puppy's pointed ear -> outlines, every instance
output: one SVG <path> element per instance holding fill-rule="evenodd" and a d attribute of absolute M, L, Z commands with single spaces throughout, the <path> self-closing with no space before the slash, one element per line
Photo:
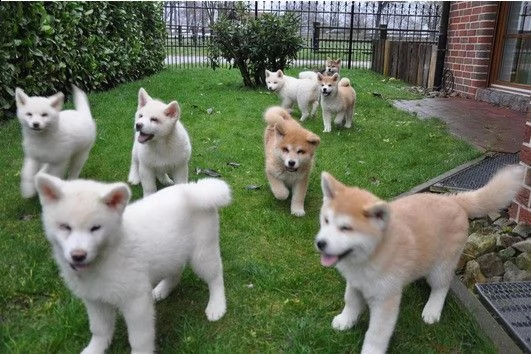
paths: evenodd
<path fill-rule="evenodd" d="M 16 104 L 18 106 L 24 106 L 26 103 L 29 97 L 22 89 L 17 87 L 15 90 L 15 94 Z"/>
<path fill-rule="evenodd" d="M 322 81 L 322 80 L 324 77 L 319 71 L 317 74 L 318 81 Z"/>
<path fill-rule="evenodd" d="M 336 73 L 335 72 L 332 76 L 332 80 L 335 82 L 339 80 L 339 75 Z"/>
<path fill-rule="evenodd" d="M 276 123 L 274 126 L 275 131 L 277 140 L 278 139 L 282 139 L 286 134 L 285 131 L 285 127 L 280 123 Z"/>
<path fill-rule="evenodd" d="M 116 211 L 121 214 L 127 205 L 129 201 L 131 194 L 130 188 L 126 184 L 122 183 L 115 183 L 110 185 L 108 191 L 102 195 L 102 201 L 111 209 Z"/>
<path fill-rule="evenodd" d="M 282 78 L 284 75 L 282 71 L 282 70 L 279 69 L 276 73 L 277 75 L 277 77 Z"/>
<path fill-rule="evenodd" d="M 366 217 L 370 220 L 370 222 L 381 230 L 385 230 L 388 224 L 390 215 L 390 209 L 388 203 L 382 201 L 378 201 L 370 206 L 365 208 L 363 212 Z"/>
<path fill-rule="evenodd" d="M 175 101 L 173 101 L 169 104 L 168 104 L 164 111 L 164 113 L 165 115 L 173 118 L 178 119 L 180 115 L 180 108 L 179 104 Z"/>
<path fill-rule="evenodd" d="M 266 78 L 270 76 L 272 73 L 272 72 L 266 69 L 265 68 L 265 72 Z"/>
<path fill-rule="evenodd" d="M 145 106 L 150 99 L 151 101 L 151 97 L 148 94 L 144 88 L 140 88 L 138 94 L 138 109 L 139 109 Z"/>
<path fill-rule="evenodd" d="M 59 201 L 63 197 L 62 187 L 63 181 L 56 177 L 43 172 L 40 172 L 35 176 L 34 181 L 39 197 L 41 204 L 42 205 Z"/>
<path fill-rule="evenodd" d="M 59 111 L 62 109 L 64 101 L 64 94 L 61 92 L 59 92 L 54 95 L 49 97 L 51 108 L 52 106 L 55 110 Z"/>
<path fill-rule="evenodd" d="M 320 142 L 320 137 L 315 134 L 311 133 L 309 133 L 307 138 L 307 142 L 315 146 L 318 146 Z"/>
<path fill-rule="evenodd" d="M 321 184 L 323 196 L 324 201 L 325 200 L 334 199 L 337 194 L 339 188 L 341 188 L 342 184 L 338 181 L 330 174 L 327 172 L 323 171 L 321 175 Z"/>

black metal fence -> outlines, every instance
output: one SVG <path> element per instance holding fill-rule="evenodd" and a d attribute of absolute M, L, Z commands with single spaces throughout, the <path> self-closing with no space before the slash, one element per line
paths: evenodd
<path fill-rule="evenodd" d="M 386 35 L 389 40 L 421 43 L 436 44 L 439 35 L 441 18 L 441 2 L 400 2 L 378 1 L 369 2 L 335 1 L 248 1 L 244 3 L 247 7 L 251 16 L 258 16 L 262 13 L 273 13 L 281 15 L 288 12 L 297 13 L 301 20 L 300 33 L 305 45 L 292 65 L 298 67 L 312 67 L 321 66 L 326 58 L 341 58 L 344 67 L 372 69 L 374 41 L 379 39 L 381 28 L 386 28 Z M 210 27 L 223 12 L 228 13 L 235 6 L 237 2 L 217 1 L 166 1 L 164 5 L 164 15 L 167 31 L 167 54 L 166 64 L 179 67 L 208 66 L 208 43 L 212 34 Z"/>

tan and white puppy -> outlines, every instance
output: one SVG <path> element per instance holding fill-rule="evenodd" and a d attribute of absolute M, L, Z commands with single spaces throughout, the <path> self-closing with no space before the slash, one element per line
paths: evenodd
<path fill-rule="evenodd" d="M 289 114 L 285 109 L 275 106 L 266 110 L 264 117 L 267 124 L 264 135 L 265 155 L 265 171 L 273 195 L 280 200 L 284 200 L 288 198 L 291 189 L 292 193 L 291 206 L 291 214 L 298 216 L 305 216 L 304 202 L 308 186 L 310 173 L 314 164 L 314 156 L 320 141 L 319 136 L 304 128 L 295 120 Z"/>
<path fill-rule="evenodd" d="M 299 79 L 286 75 L 280 70 L 273 72 L 266 70 L 266 83 L 268 90 L 274 91 L 278 93 L 282 100 L 281 106 L 286 109 L 291 109 L 294 103 L 296 102 L 302 114 L 300 120 L 303 121 L 309 117 L 314 116 L 317 110 L 319 102 L 319 87 L 317 81 L 312 79 Z"/>
<path fill-rule="evenodd" d="M 321 256 L 321 264 L 327 267 L 335 266 L 346 280 L 345 303 L 343 311 L 332 320 L 332 328 L 339 330 L 351 329 L 367 304 L 370 310 L 369 327 L 364 339 L 361 353 L 366 354 L 382 353 L 386 351 L 396 323 L 403 288 L 414 280 L 425 277 L 431 288 L 430 296 L 422 312 L 422 317 L 425 323 L 431 324 L 439 321 L 444 303 L 455 269 L 468 235 L 469 218 L 479 217 L 506 206 L 520 189 L 523 182 L 524 172 L 522 166 L 515 165 L 504 168 L 495 175 L 486 186 L 474 191 L 463 192 L 455 195 L 417 194 L 386 202 L 365 190 L 344 185 L 325 172 L 322 173 L 323 202 L 320 215 L 320 228 L 314 243 Z"/>
<path fill-rule="evenodd" d="M 319 72 L 324 75 L 329 76 L 331 76 L 336 73 L 340 75 L 341 59 L 334 59 L 328 58 L 325 62 L 325 67 L 323 70 L 317 71 L 306 71 L 300 72 L 298 76 L 300 80 L 301 79 L 310 79 L 317 80 L 317 73 Z"/>
<path fill-rule="evenodd" d="M 188 133 L 180 121 L 180 106 L 175 100 L 167 104 L 150 97 L 144 89 L 140 88 L 138 95 L 138 107 L 135 116 L 135 140 L 133 145 L 131 166 L 128 178 L 128 182 L 134 185 L 141 183 L 144 197 L 157 191 L 156 182 L 157 178 L 162 184 L 183 183 L 188 182 L 188 165 L 191 155 L 191 145 Z"/>
<path fill-rule="evenodd" d="M 64 177 L 66 170 L 69 179 L 78 178 L 81 170 L 88 157 L 96 137 L 96 126 L 92 117 L 87 95 L 80 89 L 73 85 L 73 94 L 75 110 L 61 110 L 64 102 L 64 96 L 62 92 L 49 97 L 29 96 L 20 88 L 16 88 L 15 92 L 17 115 L 22 127 L 24 161 L 21 173 L 21 193 L 24 198 L 33 197 L 36 193 L 33 179 L 37 172 L 42 169 L 57 177 Z"/>
<path fill-rule="evenodd" d="M 331 132 L 331 124 L 333 116 L 335 115 L 334 124 L 342 125 L 346 128 L 351 128 L 355 109 L 356 99 L 356 93 L 352 86 L 351 86 L 349 78 L 344 78 L 340 79 L 337 73 L 330 76 L 326 76 L 319 73 L 317 75 L 317 80 L 320 86 L 322 112 L 324 127 L 324 132 Z"/>

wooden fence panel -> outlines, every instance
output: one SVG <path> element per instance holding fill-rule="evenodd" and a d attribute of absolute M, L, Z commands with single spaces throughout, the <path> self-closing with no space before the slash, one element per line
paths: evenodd
<path fill-rule="evenodd" d="M 373 54 L 374 58 L 372 67 L 375 71 L 404 81 L 413 85 L 429 88 L 434 87 L 434 73 L 437 50 L 437 46 L 429 43 L 400 41 L 382 40 L 378 40 L 373 42 Z"/>

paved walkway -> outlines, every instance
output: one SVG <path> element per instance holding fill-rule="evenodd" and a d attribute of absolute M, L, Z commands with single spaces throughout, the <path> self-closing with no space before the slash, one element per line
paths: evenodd
<path fill-rule="evenodd" d="M 446 122 L 449 132 L 469 142 L 485 152 L 496 152 L 515 153 L 520 151 L 524 136 L 524 130 L 527 114 L 521 113 L 484 102 L 461 98 L 427 98 L 419 100 L 400 100 L 394 102 L 395 107 L 417 114 L 420 119 L 436 117 Z"/>

